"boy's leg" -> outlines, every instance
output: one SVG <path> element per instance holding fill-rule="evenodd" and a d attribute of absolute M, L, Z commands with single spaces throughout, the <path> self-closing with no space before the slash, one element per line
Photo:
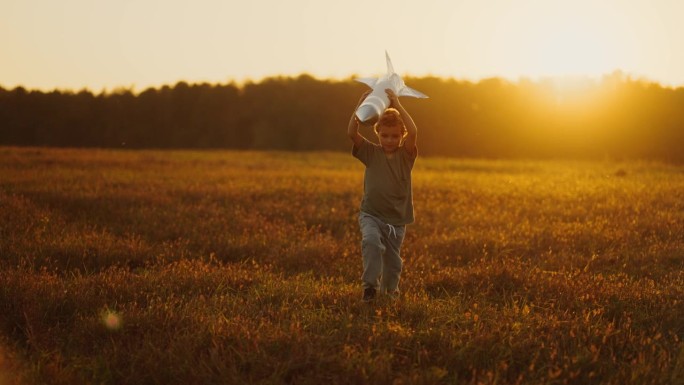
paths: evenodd
<path fill-rule="evenodd" d="M 359 223 L 362 235 L 363 276 L 362 274 L 363 288 L 369 288 L 378 289 L 380 285 L 380 277 L 382 274 L 382 256 L 385 251 L 385 247 L 382 241 L 382 232 L 379 224 L 376 219 L 364 213 L 360 213 L 359 218 Z"/>
<path fill-rule="evenodd" d="M 383 256 L 382 261 L 382 282 L 380 288 L 380 292 L 385 292 L 389 294 L 393 294 L 397 291 L 403 264 L 400 252 L 405 233 L 406 226 L 395 226 L 396 232 L 385 234 L 383 240 L 386 247 L 386 251 Z"/>

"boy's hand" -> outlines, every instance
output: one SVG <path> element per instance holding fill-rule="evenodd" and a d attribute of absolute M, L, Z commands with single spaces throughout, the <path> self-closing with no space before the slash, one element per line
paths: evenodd
<path fill-rule="evenodd" d="M 389 89 L 385 89 L 385 93 L 386 92 L 390 102 L 390 106 L 389 107 L 395 108 L 399 109 L 398 108 L 400 104 L 398 98 L 398 97 L 393 90 L 388 88 Z"/>

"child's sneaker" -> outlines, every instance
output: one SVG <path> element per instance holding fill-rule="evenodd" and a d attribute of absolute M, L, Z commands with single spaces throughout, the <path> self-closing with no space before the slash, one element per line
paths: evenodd
<path fill-rule="evenodd" d="M 376 293 L 376 292 L 375 288 L 370 287 L 364 289 L 363 296 L 362 300 L 365 302 L 369 302 L 375 299 Z"/>

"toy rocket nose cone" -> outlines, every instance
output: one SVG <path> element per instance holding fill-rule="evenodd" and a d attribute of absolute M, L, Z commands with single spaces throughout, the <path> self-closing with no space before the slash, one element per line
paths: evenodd
<path fill-rule="evenodd" d="M 373 106 L 369 105 L 361 105 L 356 112 L 356 116 L 360 121 L 365 122 L 369 120 L 374 116 L 377 115 L 376 110 Z"/>

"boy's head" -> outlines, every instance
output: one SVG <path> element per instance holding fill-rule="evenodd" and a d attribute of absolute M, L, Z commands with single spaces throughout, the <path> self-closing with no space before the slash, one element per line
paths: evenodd
<path fill-rule="evenodd" d="M 394 108 L 387 108 L 384 112 L 378 119 L 374 126 L 374 130 L 376 134 L 379 134 L 381 127 L 398 127 L 400 130 L 402 138 L 406 136 L 408 133 L 405 126 L 400 114 L 399 111 Z"/>
<path fill-rule="evenodd" d="M 407 135 L 408 133 L 400 114 L 399 111 L 393 108 L 388 108 L 379 118 L 374 126 L 374 130 L 377 135 L 381 145 L 386 152 L 392 152 L 399 148 L 403 140 Z"/>

